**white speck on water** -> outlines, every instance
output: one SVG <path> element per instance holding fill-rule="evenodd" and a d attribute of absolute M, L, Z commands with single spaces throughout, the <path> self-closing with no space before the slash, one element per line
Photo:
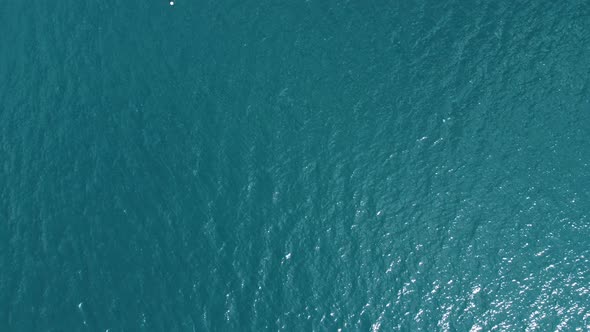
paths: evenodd
<path fill-rule="evenodd" d="M 480 326 L 476 324 L 472 326 L 470 330 L 470 332 L 478 332 L 482 330 L 483 328 Z"/>
<path fill-rule="evenodd" d="M 548 249 L 543 249 L 545 250 L 542 250 L 534 255 L 538 257 L 540 256 L 543 256 L 544 254 L 547 250 Z"/>
<path fill-rule="evenodd" d="M 393 271 L 393 269 L 395 262 L 391 262 L 387 270 L 386 269 L 386 273 L 389 273 Z"/>
<path fill-rule="evenodd" d="M 381 323 L 379 322 L 375 322 L 377 323 L 372 324 L 371 330 L 372 332 L 376 332 L 380 330 Z"/>
<path fill-rule="evenodd" d="M 174 1 L 171 1 L 169 2 L 170 6 L 174 6 L 175 2 L 174 4 Z"/>

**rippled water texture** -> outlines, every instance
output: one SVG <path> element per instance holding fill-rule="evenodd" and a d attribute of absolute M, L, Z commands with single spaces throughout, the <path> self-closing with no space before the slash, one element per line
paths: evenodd
<path fill-rule="evenodd" d="M 590 143 L 590 4 L 586 1 L 363 1 L 177 0 L 172 7 L 167 0 L 5 1 L 0 3 L 0 331 L 424 331 L 585 331 L 590 329 Z"/>

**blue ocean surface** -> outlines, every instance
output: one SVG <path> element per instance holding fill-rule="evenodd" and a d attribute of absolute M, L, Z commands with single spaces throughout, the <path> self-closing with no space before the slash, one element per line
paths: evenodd
<path fill-rule="evenodd" d="M 590 331 L 590 1 L 284 0 L 190 0 L 108 1 L 89 0 L 37 1 L 0 1 L 0 331 L 546 331 Z"/>

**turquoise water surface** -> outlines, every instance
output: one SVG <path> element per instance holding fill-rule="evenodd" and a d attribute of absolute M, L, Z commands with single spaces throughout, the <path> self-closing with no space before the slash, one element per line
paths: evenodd
<path fill-rule="evenodd" d="M 4 1 L 0 7 L 0 331 L 590 331 L 590 3 L 586 1 L 368 1 L 339 0 L 177 1 L 171 7 L 168 0 L 84 1 Z"/>

